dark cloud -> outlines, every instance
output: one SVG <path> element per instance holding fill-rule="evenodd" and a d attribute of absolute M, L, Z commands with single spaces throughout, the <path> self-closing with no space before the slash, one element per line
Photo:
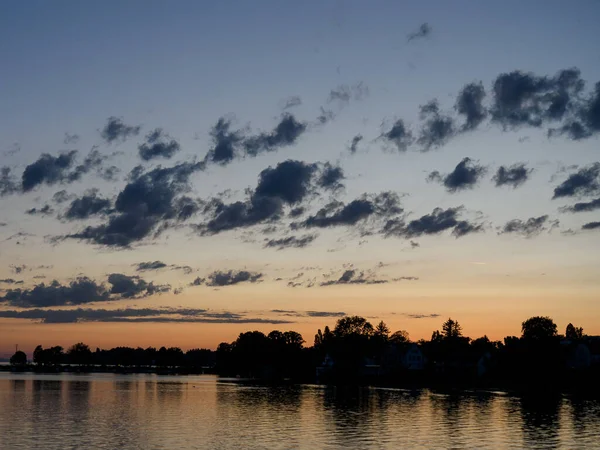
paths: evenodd
<path fill-rule="evenodd" d="M 572 213 L 580 212 L 588 212 L 600 209 L 600 198 L 597 198 L 589 202 L 580 202 L 575 204 L 571 206 L 561 208 L 561 212 L 574 212 Z"/>
<path fill-rule="evenodd" d="M 0 279 L 0 283 L 11 284 L 23 284 L 23 280 L 16 280 L 11 278 L 8 278 L 4 279 Z"/>
<path fill-rule="evenodd" d="M 262 171 L 259 175 L 259 181 L 254 194 L 265 197 L 276 197 L 289 204 L 294 204 L 303 200 L 308 193 L 310 186 L 311 179 L 317 168 L 316 164 L 310 164 L 299 161 L 292 160 L 288 160 L 278 164 L 275 168 L 270 167 Z"/>
<path fill-rule="evenodd" d="M 170 224 L 185 221 L 198 211 L 200 205 L 191 198 L 181 195 L 189 189 L 188 180 L 193 173 L 204 169 L 204 163 L 182 163 L 166 168 L 160 166 L 145 173 L 141 167 L 136 168 L 131 172 L 129 182 L 119 194 L 116 199 L 113 212 L 106 223 L 96 226 L 90 226 L 79 232 L 65 237 L 86 240 L 100 245 L 116 247 L 128 247 L 133 243 L 140 241 L 154 233 L 155 236 L 169 227 Z"/>
<path fill-rule="evenodd" d="M 493 178 L 496 186 L 499 187 L 507 185 L 517 188 L 527 181 L 533 169 L 527 169 L 525 163 L 518 163 L 510 166 L 500 166 Z"/>
<path fill-rule="evenodd" d="M 349 269 L 344 272 L 338 279 L 321 282 L 319 286 L 345 285 L 348 284 L 380 284 L 387 283 L 389 280 L 378 279 L 374 279 L 368 276 L 363 272 L 359 272 L 353 269 Z"/>
<path fill-rule="evenodd" d="M 582 226 L 582 230 L 589 230 L 596 229 L 600 228 L 600 222 L 591 222 L 587 223 Z"/>
<path fill-rule="evenodd" d="M 172 157 L 178 152 L 180 151 L 180 145 L 177 141 L 173 139 L 160 128 L 156 128 L 155 130 L 149 133 L 146 137 L 146 142 L 138 146 L 138 152 L 141 159 L 145 161 L 149 161 L 158 158 L 170 159 Z"/>
<path fill-rule="evenodd" d="M 290 236 L 285 238 L 275 239 L 265 239 L 265 248 L 276 248 L 280 250 L 287 248 L 303 248 L 307 246 L 311 243 L 316 239 L 317 235 L 313 234 L 308 234 L 301 236 Z"/>
<path fill-rule="evenodd" d="M 11 174 L 11 168 L 6 166 L 0 168 L 0 197 L 8 195 L 15 193 L 19 191 L 19 186 L 14 178 Z"/>
<path fill-rule="evenodd" d="M 344 186 L 342 182 L 345 178 L 343 169 L 339 166 L 335 166 L 327 162 L 324 166 L 317 180 L 317 187 L 328 190 L 336 191 L 343 188 Z"/>
<path fill-rule="evenodd" d="M 570 175 L 565 181 L 555 188 L 553 198 L 567 197 L 589 195 L 597 195 L 600 191 L 600 162 L 596 162 L 586 167 L 580 169 L 576 172 Z"/>
<path fill-rule="evenodd" d="M 141 271 L 158 270 L 167 267 L 167 266 L 168 265 L 161 261 L 155 260 L 157 261 L 152 261 L 142 262 L 138 263 L 137 266 L 136 271 Z"/>
<path fill-rule="evenodd" d="M 515 219 L 508 222 L 503 226 L 499 234 L 506 234 L 510 233 L 519 234 L 527 238 L 533 237 L 538 235 L 543 231 L 547 229 L 547 225 L 554 227 L 558 225 L 558 221 L 549 221 L 549 217 L 546 215 L 530 218 L 525 221 L 519 219 Z"/>
<path fill-rule="evenodd" d="M 125 322 L 140 323 L 145 322 L 168 323 L 212 323 L 279 324 L 294 323 L 288 320 L 245 317 L 245 315 L 228 312 L 216 313 L 204 309 L 178 308 L 143 308 L 135 309 L 131 308 L 123 309 L 78 309 L 31 309 L 22 311 L 10 310 L 0 310 L 0 317 L 4 318 L 38 320 L 44 323 L 70 323 L 93 322 L 113 322 L 120 323 Z"/>
<path fill-rule="evenodd" d="M 316 120 L 318 125 L 324 125 L 329 122 L 335 119 L 335 113 L 331 110 L 327 110 L 322 107 L 320 107 L 320 114 L 318 115 Z"/>
<path fill-rule="evenodd" d="M 407 43 L 416 40 L 427 38 L 431 34 L 432 30 L 431 26 L 427 23 L 422 23 L 416 31 L 412 32 L 407 35 Z"/>
<path fill-rule="evenodd" d="M 206 283 L 207 286 L 219 287 L 232 285 L 244 282 L 249 282 L 253 283 L 260 281 L 263 276 L 262 273 L 251 272 L 243 270 L 241 271 L 234 271 L 231 270 L 227 271 L 216 271 L 208 275 L 208 280 Z"/>
<path fill-rule="evenodd" d="M 71 134 L 67 132 L 65 132 L 63 142 L 66 145 L 75 144 L 79 141 L 80 137 L 79 135 L 75 134 Z"/>
<path fill-rule="evenodd" d="M 307 124 L 303 122 L 299 122 L 294 115 L 288 113 L 284 113 L 278 125 L 270 132 L 266 132 L 260 133 L 254 136 L 250 136 L 244 139 L 243 145 L 246 153 L 250 156 L 256 156 L 261 153 L 266 152 L 270 152 L 278 150 L 283 147 L 295 144 L 298 139 L 307 129 Z"/>
<path fill-rule="evenodd" d="M 77 151 L 73 150 L 68 152 L 62 153 L 55 157 L 49 154 L 42 154 L 38 160 L 26 167 L 22 175 L 22 190 L 26 192 L 30 191 L 39 185 L 43 184 L 52 185 L 59 183 L 74 181 L 78 178 L 77 172 L 69 172 L 74 163 Z"/>
<path fill-rule="evenodd" d="M 170 286 L 166 285 L 155 285 L 151 282 L 149 283 L 137 276 L 130 276 L 118 273 L 113 273 L 108 276 L 108 281 L 112 286 L 110 290 L 110 294 L 116 294 L 121 298 L 139 298 L 144 297 L 158 293 L 167 292 L 170 290 Z"/>
<path fill-rule="evenodd" d="M 369 195 L 365 194 L 360 198 L 345 204 L 341 202 L 333 202 L 320 209 L 315 215 L 309 217 L 301 223 L 293 224 L 293 228 L 303 227 L 308 228 L 314 227 L 323 228 L 337 226 L 348 226 L 357 224 L 357 223 L 370 217 L 387 217 L 393 215 L 401 214 L 404 211 L 400 205 L 400 199 L 397 194 L 390 192 L 384 192 L 377 195 Z"/>
<path fill-rule="evenodd" d="M 37 285 L 31 289 L 13 289 L 6 291 L 3 297 L 0 297 L 0 304 L 5 303 L 11 306 L 24 308 L 35 307 L 44 307 L 68 305 L 77 305 L 94 302 L 110 300 L 109 294 L 102 285 L 86 277 L 80 277 L 66 285 L 62 285 L 56 280 L 47 285 L 43 283 Z"/>
<path fill-rule="evenodd" d="M 53 201 L 58 204 L 64 203 L 65 202 L 69 200 L 74 196 L 70 194 L 65 190 L 61 190 L 56 192 L 53 196 Z"/>
<path fill-rule="evenodd" d="M 581 79 L 579 70 L 574 68 L 561 71 L 553 77 L 542 76 L 518 71 L 500 74 L 493 83 L 493 90 L 494 96 L 491 111 L 492 121 L 501 124 L 505 129 L 523 126 L 541 127 L 546 121 L 558 121 L 570 116 L 577 108 L 577 101 L 584 87 L 584 83 Z"/>
<path fill-rule="evenodd" d="M 483 105 L 483 101 L 486 95 L 482 82 L 478 83 L 470 83 L 464 86 L 457 98 L 455 108 L 459 115 L 464 116 L 465 121 L 461 128 L 461 131 L 470 131 L 475 130 L 486 117 L 487 113 L 485 106 Z"/>
<path fill-rule="evenodd" d="M 383 133 L 380 137 L 392 144 L 396 146 L 397 150 L 404 153 L 413 142 L 413 137 L 411 131 L 407 129 L 402 119 L 397 119 L 389 131 Z"/>
<path fill-rule="evenodd" d="M 387 237 L 392 236 L 411 238 L 426 235 L 438 234 L 446 230 L 452 230 L 452 234 L 457 238 L 472 233 L 483 231 L 483 225 L 474 223 L 464 220 L 459 220 L 458 217 L 463 207 L 457 207 L 448 209 L 436 208 L 430 214 L 424 215 L 417 219 L 411 221 L 407 224 L 400 220 L 394 219 L 388 221 L 381 232 Z"/>
<path fill-rule="evenodd" d="M 204 284 L 206 280 L 205 278 L 197 277 L 190 283 L 190 286 L 200 286 Z"/>
<path fill-rule="evenodd" d="M 101 131 L 101 137 L 109 144 L 116 142 L 124 142 L 127 138 L 138 135 L 141 129 L 141 126 L 130 126 L 125 124 L 122 118 L 118 118 L 113 116 L 108 118 L 107 123 Z"/>
<path fill-rule="evenodd" d="M 9 266 L 11 269 L 15 274 L 19 274 L 28 269 L 28 266 L 24 264 L 20 265 L 16 265 L 12 264 Z"/>
<path fill-rule="evenodd" d="M 356 134 L 352 139 L 349 149 L 352 154 L 356 153 L 358 149 L 358 144 L 363 140 L 363 136 L 360 134 Z"/>
<path fill-rule="evenodd" d="M 95 215 L 106 214 L 110 212 L 111 200 L 97 196 L 97 190 L 91 190 L 79 198 L 75 198 L 70 204 L 67 210 L 63 216 L 66 220 L 83 220 Z"/>
<path fill-rule="evenodd" d="M 430 314 L 408 313 L 403 313 L 402 315 L 409 318 L 414 319 L 432 318 L 436 318 L 440 317 L 440 314 L 434 313 Z"/>
<path fill-rule="evenodd" d="M 288 215 L 290 216 L 288 217 L 294 218 L 298 217 L 304 214 L 305 212 L 305 208 L 303 207 L 297 207 L 292 209 L 291 209 Z"/>
<path fill-rule="evenodd" d="M 53 214 L 55 210 L 49 205 L 47 204 L 40 208 L 33 208 L 26 210 L 26 214 L 31 215 L 44 215 L 42 216 Z"/>
<path fill-rule="evenodd" d="M 438 103 L 435 99 L 420 107 L 420 115 L 422 123 L 417 143 L 422 146 L 421 150 L 425 152 L 439 147 L 445 145 L 448 141 L 456 132 L 453 118 L 440 112 Z"/>
<path fill-rule="evenodd" d="M 346 312 L 337 312 L 317 311 L 306 311 L 306 315 L 310 317 L 342 317 L 346 316 Z"/>
<path fill-rule="evenodd" d="M 445 187 L 447 191 L 453 193 L 461 190 L 473 188 L 486 172 L 486 167 L 477 164 L 472 159 L 465 157 L 455 168 L 453 171 L 445 175 L 441 175 L 438 171 L 431 172 L 428 177 L 428 181 L 437 181 L 442 183 Z"/>
<path fill-rule="evenodd" d="M 241 130 L 231 130 L 232 123 L 230 118 L 221 117 L 209 132 L 213 143 L 213 147 L 209 151 L 206 157 L 206 161 L 224 165 L 229 163 L 235 158 L 239 156 L 241 151 L 241 146 L 245 137 Z"/>
<path fill-rule="evenodd" d="M 282 105 L 282 109 L 285 110 L 299 106 L 302 104 L 302 99 L 298 96 L 291 96 L 286 99 L 285 100 Z"/>
<path fill-rule="evenodd" d="M 172 265 L 170 266 L 171 270 L 182 270 L 185 274 L 189 274 L 193 272 L 193 268 L 191 266 L 187 265 Z"/>

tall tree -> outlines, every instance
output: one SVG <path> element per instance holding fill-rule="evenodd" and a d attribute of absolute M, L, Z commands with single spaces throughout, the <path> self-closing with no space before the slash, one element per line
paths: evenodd
<path fill-rule="evenodd" d="M 462 328 L 458 322 L 450 318 L 442 325 L 442 334 L 445 339 L 450 339 L 462 337 Z"/>
<path fill-rule="evenodd" d="M 584 336 L 582 327 L 576 327 L 571 323 L 569 323 L 566 328 L 565 337 L 569 340 L 581 340 Z"/>
<path fill-rule="evenodd" d="M 528 319 L 522 323 L 522 338 L 528 340 L 539 341 L 551 339 L 557 336 L 557 326 L 551 318 L 546 316 L 535 316 Z"/>
<path fill-rule="evenodd" d="M 27 358 L 26 354 L 22 351 L 17 351 L 11 356 L 10 360 L 10 364 L 16 366 L 24 366 L 27 362 Z"/>

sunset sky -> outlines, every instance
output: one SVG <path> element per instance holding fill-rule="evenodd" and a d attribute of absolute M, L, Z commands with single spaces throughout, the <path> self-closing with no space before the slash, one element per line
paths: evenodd
<path fill-rule="evenodd" d="M 297 329 L 311 345 L 315 331 L 347 314 L 358 314 L 409 332 L 412 339 L 429 338 L 448 316 L 458 320 L 469 337 L 519 335 L 521 322 L 533 315 L 551 315 L 562 333 L 570 321 L 589 334 L 600 334 L 600 40 L 598 1 L 561 2 L 330 1 L 284 2 L 112 1 L 103 2 L 41 1 L 0 3 L 0 343 L 0 357 L 12 354 L 15 345 L 30 353 L 37 344 L 67 346 L 81 340 L 93 347 L 146 346 L 214 347 L 246 330 Z"/>

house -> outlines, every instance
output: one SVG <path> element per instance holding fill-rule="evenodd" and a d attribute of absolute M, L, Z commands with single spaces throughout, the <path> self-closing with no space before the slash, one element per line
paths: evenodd
<path fill-rule="evenodd" d="M 403 365 L 406 369 L 413 370 L 424 370 L 425 366 L 426 360 L 418 345 L 413 343 L 406 345 L 402 357 L 402 361 Z"/>
<path fill-rule="evenodd" d="M 392 373 L 403 370 L 424 370 L 426 362 L 426 359 L 418 345 L 413 343 L 400 344 L 402 345 L 393 344 L 389 347 L 384 356 L 384 364 L 388 372 Z"/>

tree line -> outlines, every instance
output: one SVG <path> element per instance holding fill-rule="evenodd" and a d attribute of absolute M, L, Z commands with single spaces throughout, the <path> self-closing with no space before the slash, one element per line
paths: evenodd
<path fill-rule="evenodd" d="M 403 382 L 430 383 L 442 381 L 454 383 L 471 382 L 476 378 L 503 385 L 527 382 L 566 380 L 578 369 L 590 369 L 589 364 L 580 368 L 572 360 L 578 345 L 589 341 L 582 328 L 569 324 L 562 336 L 552 318 L 540 316 L 532 317 L 522 323 L 521 336 L 506 336 L 503 341 L 494 341 L 485 336 L 474 339 L 464 335 L 461 324 L 450 318 L 443 323 L 440 330 L 435 330 L 429 340 L 411 341 L 409 334 L 403 330 L 392 332 L 382 320 L 374 326 L 365 317 L 349 316 L 339 319 L 333 329 L 326 327 L 317 331 L 312 346 L 307 346 L 302 334 L 292 331 L 273 331 L 267 334 L 257 331 L 249 331 L 240 334 L 235 341 L 220 343 L 216 350 L 198 349 L 184 351 L 177 347 L 143 348 L 118 347 L 107 350 L 91 350 L 86 344 L 78 343 L 65 350 L 58 346 L 47 348 L 38 345 L 33 354 L 33 368 L 39 370 L 57 369 L 69 365 L 81 367 L 168 370 L 191 373 L 210 372 L 225 376 L 271 380 L 314 381 L 316 372 L 322 367 L 328 382 L 358 382 L 368 379 L 386 383 Z M 418 371 L 410 370 L 403 358 L 411 347 L 421 359 Z M 16 366 L 25 366 L 28 360 L 23 352 L 17 352 L 10 361 Z"/>

